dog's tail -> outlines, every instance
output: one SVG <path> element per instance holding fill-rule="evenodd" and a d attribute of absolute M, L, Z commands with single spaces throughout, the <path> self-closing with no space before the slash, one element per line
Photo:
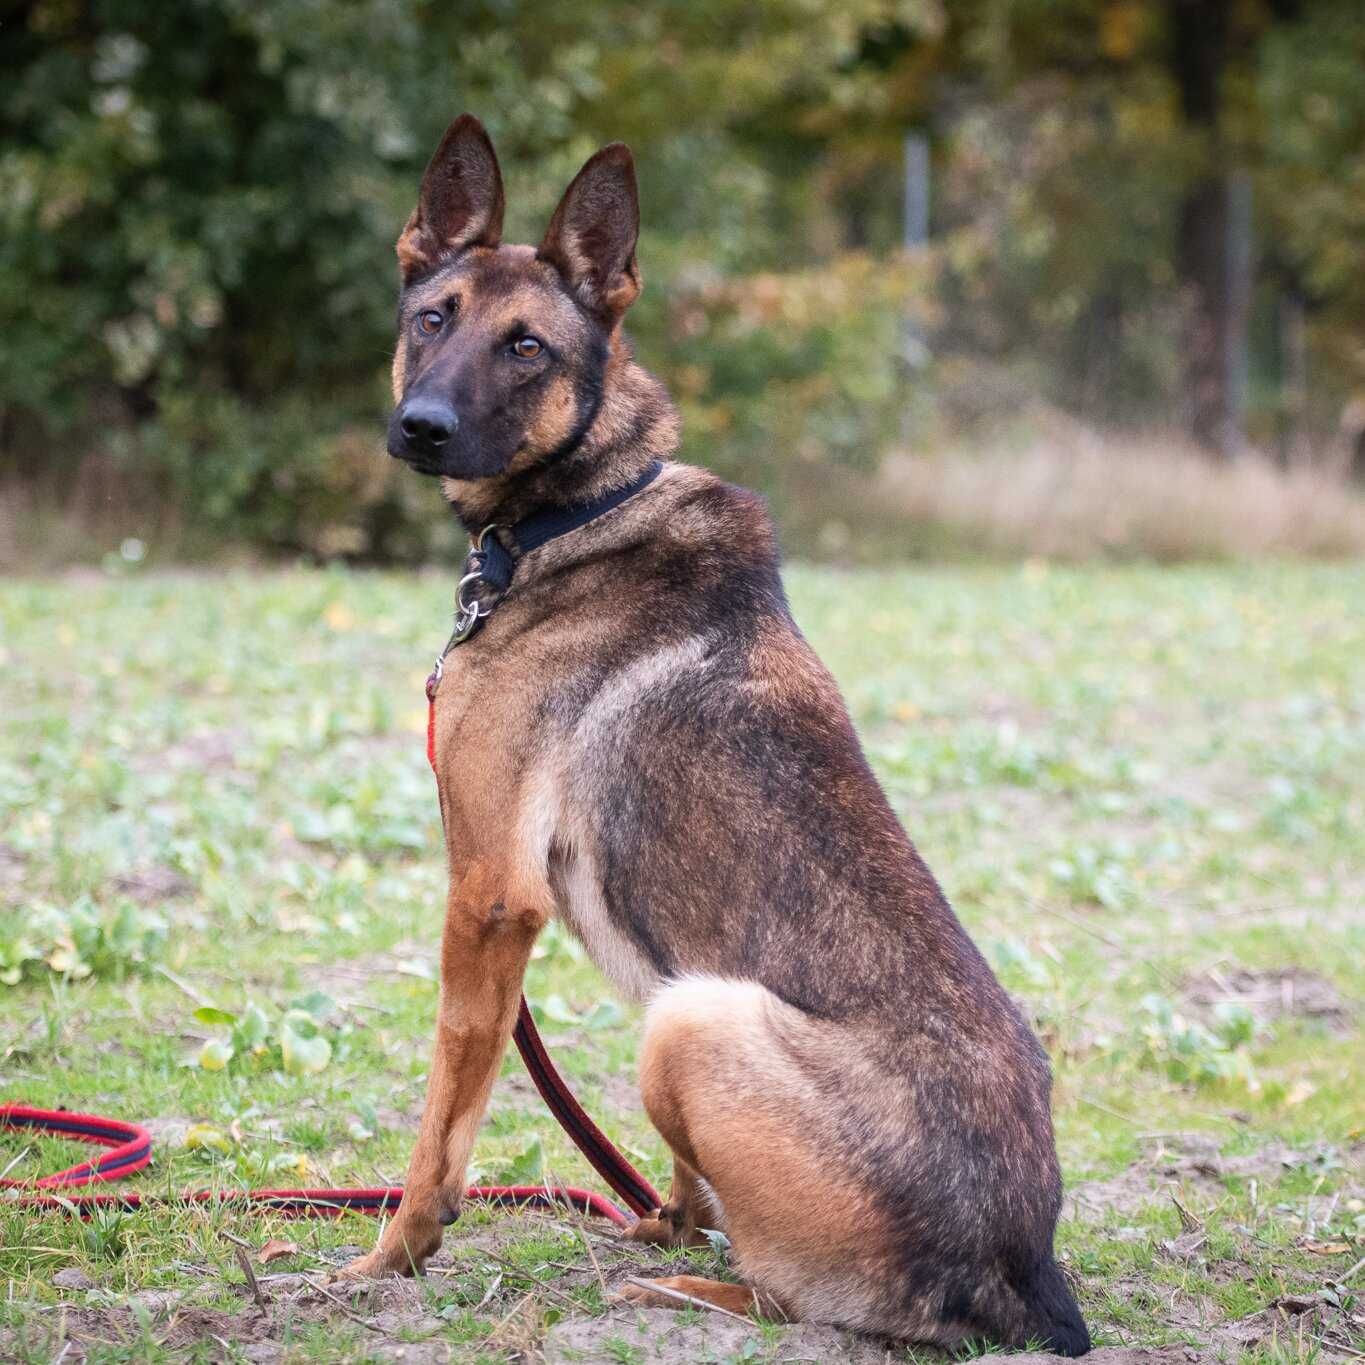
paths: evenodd
<path fill-rule="evenodd" d="M 1010 1286 L 1023 1303 L 1023 1339 L 1017 1345 L 1038 1343 L 1045 1350 L 1067 1357 L 1081 1357 L 1091 1349 L 1090 1337 L 1074 1296 L 1059 1265 L 1051 1255 L 1045 1255 L 1009 1277 Z"/>

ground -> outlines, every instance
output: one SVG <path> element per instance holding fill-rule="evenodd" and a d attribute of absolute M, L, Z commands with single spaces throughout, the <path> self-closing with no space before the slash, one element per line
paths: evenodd
<path fill-rule="evenodd" d="M 797 618 L 838 676 L 888 794 L 973 934 L 1034 1021 L 1055 1060 L 1057 1137 L 1070 1193 L 1058 1245 L 1106 1364 L 1353 1359 L 1365 1351 L 1365 1203 L 1361 1013 L 1365 984 L 1365 567 L 1056 568 L 1027 566 L 850 574 L 794 567 L 787 576 Z M 0 1097 L 155 1121 L 156 1164 L 136 1182 L 151 1192 L 198 1186 L 400 1182 L 424 1092 L 443 881 L 434 792 L 423 751 L 423 679 L 447 629 L 453 577 L 320 572 L 148 573 L 108 570 L 0 586 Z M 0 1200 L 0 1358 L 22 1360 L 892 1361 L 915 1353 L 820 1328 L 611 1306 L 616 1284 L 688 1260 L 723 1274 L 723 1248 L 674 1255 L 620 1247 L 606 1225 L 573 1217 L 467 1210 L 426 1280 L 356 1288 L 327 1283 L 326 1271 L 375 1237 L 372 1219 L 293 1222 L 210 1209 L 156 1208 L 83 1224 Z M 538 947 L 527 985 L 551 1049 L 590 1109 L 658 1185 L 668 1163 L 639 1106 L 632 1075 L 639 1013 L 617 1005 L 575 943 L 552 926 Z M 483 1178 L 595 1184 L 510 1056 L 475 1153 Z M 27 1179 L 71 1162 L 83 1148 L 0 1132 L 0 1173 Z"/>

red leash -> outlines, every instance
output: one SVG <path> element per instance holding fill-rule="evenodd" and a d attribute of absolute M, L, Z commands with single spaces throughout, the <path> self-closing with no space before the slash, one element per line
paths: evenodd
<path fill-rule="evenodd" d="M 188 1190 L 165 1201 L 135 1191 L 106 1194 L 68 1194 L 64 1191 L 125 1178 L 148 1167 L 152 1157 L 152 1137 L 142 1126 L 96 1115 L 11 1104 L 0 1106 L 0 1127 L 51 1133 L 108 1147 L 101 1156 L 31 1182 L 0 1179 L 0 1188 L 27 1191 L 25 1203 L 38 1208 L 74 1208 L 83 1216 L 99 1206 L 132 1210 L 153 1202 L 236 1204 L 264 1207 L 289 1216 L 335 1216 L 351 1211 L 377 1215 L 397 1208 L 403 1187 L 233 1190 Z M 523 996 L 515 1037 L 527 1068 L 547 1105 L 581 1152 L 635 1215 L 642 1216 L 660 1206 L 659 1196 L 585 1113 L 549 1058 Z M 608 1220 L 625 1229 L 634 1221 L 606 1196 L 572 1187 L 530 1186 L 470 1186 L 466 1199 L 504 1206 L 535 1207 L 567 1206 Z"/>
<path fill-rule="evenodd" d="M 0 1187 L 25 1191 L 25 1205 L 48 1209 L 73 1209 L 82 1216 L 105 1206 L 127 1211 L 162 1203 L 242 1205 L 268 1209 L 289 1216 L 338 1216 L 349 1211 L 376 1215 L 396 1209 L 403 1193 L 401 1187 L 252 1190 L 188 1190 L 167 1198 L 131 1191 L 106 1194 L 68 1194 L 64 1191 L 95 1184 L 120 1180 L 145 1168 L 151 1162 L 152 1138 L 144 1127 L 100 1116 L 12 1104 L 0 1107 L 0 1127 L 44 1132 L 101 1145 L 110 1149 L 99 1157 L 29 1183 L 7 1179 L 0 1181 Z M 503 1206 L 569 1207 L 604 1218 L 625 1228 L 632 1220 L 604 1195 L 569 1187 L 521 1186 L 472 1186 L 466 1198 Z"/>
<path fill-rule="evenodd" d="M 104 1146 L 110 1150 L 95 1158 L 30 1183 L 0 1178 L 0 1187 L 27 1191 L 25 1203 L 38 1208 L 73 1208 L 83 1216 L 99 1206 L 132 1210 L 162 1199 L 135 1191 L 106 1194 L 49 1194 L 122 1179 L 146 1168 L 151 1161 L 152 1139 L 145 1127 L 101 1116 L 12 1104 L 0 1106 L 0 1127 L 51 1133 Z M 590 1119 L 550 1060 L 523 995 L 513 1036 L 524 1063 L 548 1108 L 592 1166 L 637 1217 L 641 1217 L 662 1205 L 660 1196 Z M 190 1190 L 163 1202 L 233 1204 L 267 1208 L 289 1216 L 338 1216 L 348 1211 L 377 1215 L 397 1208 L 403 1192 L 401 1187 L 250 1190 Z M 541 1186 L 472 1186 L 466 1198 L 503 1206 L 570 1207 L 605 1218 L 621 1227 L 632 1226 L 632 1219 L 604 1195 L 576 1188 Z M 434 701 L 437 676 L 434 672 L 426 684 L 429 704 L 427 753 L 434 770 Z"/>

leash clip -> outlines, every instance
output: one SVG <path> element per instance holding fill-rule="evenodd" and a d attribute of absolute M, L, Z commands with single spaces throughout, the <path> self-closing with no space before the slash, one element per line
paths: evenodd
<path fill-rule="evenodd" d="M 492 606 L 481 602 L 476 598 L 466 600 L 466 590 L 470 585 L 482 583 L 486 564 L 485 540 L 496 527 L 491 524 L 481 531 L 465 561 L 466 572 L 458 583 L 455 595 L 455 606 L 456 610 L 454 628 L 442 657 L 441 664 L 449 650 L 469 637 L 475 630 L 481 620 L 491 614 Z M 438 663 L 438 680 L 442 669 Z"/>

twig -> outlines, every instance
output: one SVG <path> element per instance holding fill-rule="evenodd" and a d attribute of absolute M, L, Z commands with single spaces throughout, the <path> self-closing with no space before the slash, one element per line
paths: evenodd
<path fill-rule="evenodd" d="M 0 1171 L 0 1182 L 9 1176 L 10 1172 L 24 1160 L 28 1156 L 32 1149 L 31 1147 L 25 1147 L 6 1165 L 3 1171 Z"/>
<path fill-rule="evenodd" d="M 1079 1097 L 1081 1103 L 1105 1113 L 1121 1121 L 1135 1126 L 1139 1121 L 1131 1115 L 1127 1115 L 1100 1102 L 1084 1096 Z"/>
<path fill-rule="evenodd" d="M 656 1281 L 650 1281 L 636 1276 L 627 1276 L 626 1282 L 660 1294 L 752 1325 L 752 1318 L 733 1312 L 699 1297 L 665 1286 Z"/>
<path fill-rule="evenodd" d="M 604 1302 L 609 1298 L 608 1286 L 597 1258 L 583 1226 L 585 1218 L 582 1212 L 573 1205 L 572 1200 L 566 1198 L 566 1203 L 573 1218 L 574 1230 L 583 1244 L 590 1260 L 602 1293 Z M 554 1181 L 562 1193 L 566 1187 L 551 1173 L 550 1178 Z"/>
<path fill-rule="evenodd" d="M 1183 1232 L 1203 1231 L 1203 1223 L 1187 1209 L 1175 1193 L 1171 1191 L 1169 1196 L 1179 1216 Z"/>
<path fill-rule="evenodd" d="M 369 1330 L 384 1335 L 384 1329 L 367 1320 L 355 1312 L 340 1299 L 320 1284 L 304 1276 L 304 1282 L 341 1310 L 347 1317 Z"/>
<path fill-rule="evenodd" d="M 494 1296 L 502 1283 L 504 1271 L 499 1270 L 493 1278 L 488 1288 L 479 1302 L 472 1311 L 475 1315 L 481 1311 L 484 1307 Z"/>
<path fill-rule="evenodd" d="M 1028 901 L 1030 907 L 1055 917 L 1104 943 L 1111 948 L 1122 951 L 1125 946 L 1116 939 L 1097 928 L 1053 906 L 1037 901 Z"/>
<path fill-rule="evenodd" d="M 1363 1268 L 1365 1268 L 1365 1258 L 1361 1258 L 1355 1265 L 1338 1279 L 1338 1283 L 1344 1284 L 1348 1282 Z"/>
<path fill-rule="evenodd" d="M 554 1287 L 539 1280 L 528 1271 L 524 1271 L 497 1253 L 487 1250 L 480 1250 L 478 1255 L 493 1260 L 518 1280 L 545 1291 L 575 1311 L 580 1311 L 581 1305 Z"/>
<path fill-rule="evenodd" d="M 154 970 L 174 985 L 198 1005 L 202 1007 L 210 1006 L 212 1002 L 194 987 L 163 964 L 156 964 Z"/>
<path fill-rule="evenodd" d="M 536 1307 L 534 1296 L 528 1293 L 516 1302 L 508 1313 L 501 1318 L 492 1328 L 484 1338 L 484 1343 L 488 1344 L 501 1339 L 501 1334 L 506 1327 L 528 1307 Z"/>
<path fill-rule="evenodd" d="M 241 1245 L 234 1246 L 234 1253 L 254 1299 L 262 1314 L 268 1314 L 268 1303 L 264 1296 L 251 1265 L 249 1257 Z"/>

